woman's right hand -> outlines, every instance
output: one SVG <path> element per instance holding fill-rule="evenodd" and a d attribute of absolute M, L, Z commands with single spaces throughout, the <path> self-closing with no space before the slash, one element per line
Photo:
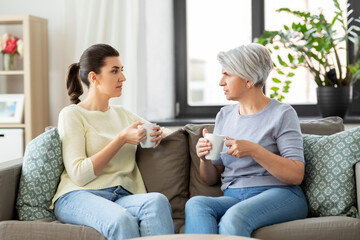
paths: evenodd
<path fill-rule="evenodd" d="M 123 130 L 120 134 L 120 136 L 122 136 L 124 138 L 125 142 L 130 144 L 137 145 L 146 138 L 146 130 L 143 128 L 138 129 L 138 126 L 143 124 L 143 123 L 139 121 L 132 124 Z"/>
<path fill-rule="evenodd" d="M 203 137 L 199 139 L 197 144 L 196 147 L 196 152 L 198 157 L 203 160 L 208 160 L 205 157 L 209 152 L 212 148 L 212 146 L 209 140 L 205 138 L 204 137 L 207 132 L 208 134 L 208 130 L 205 128 L 204 127 L 202 134 L 203 132 Z"/>

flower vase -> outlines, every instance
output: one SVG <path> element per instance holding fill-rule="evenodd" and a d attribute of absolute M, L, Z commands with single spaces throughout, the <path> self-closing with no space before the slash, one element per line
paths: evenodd
<path fill-rule="evenodd" d="M 3 56 L 3 69 L 4 71 L 8 71 L 15 70 L 14 57 L 15 54 L 8 53 L 4 53 Z"/>

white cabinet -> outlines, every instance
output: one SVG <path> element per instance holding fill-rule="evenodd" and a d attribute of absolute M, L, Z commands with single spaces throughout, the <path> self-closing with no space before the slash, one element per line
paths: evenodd
<path fill-rule="evenodd" d="M 24 142 L 24 129 L 0 129 L 0 163 L 3 162 L 19 158 L 23 156 Z"/>

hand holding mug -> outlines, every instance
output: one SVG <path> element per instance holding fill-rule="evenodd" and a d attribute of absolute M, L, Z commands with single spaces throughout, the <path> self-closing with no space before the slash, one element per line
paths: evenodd
<path fill-rule="evenodd" d="M 196 147 L 196 152 L 198 157 L 203 160 L 208 160 L 205 157 L 209 152 L 212 148 L 212 146 L 209 140 L 203 137 L 198 140 Z M 202 132 L 204 137 L 208 132 L 208 131 L 205 127 Z"/>
<path fill-rule="evenodd" d="M 126 143 L 137 145 L 146 138 L 146 133 L 144 129 L 139 129 L 139 125 L 140 127 L 143 123 L 139 121 L 132 124 L 123 130 L 120 134 L 121 135 L 124 137 Z"/>
<path fill-rule="evenodd" d="M 153 132 L 151 132 L 149 136 L 151 137 L 151 142 L 155 142 L 155 146 L 154 144 L 153 148 L 156 148 L 160 143 L 161 142 L 163 133 L 160 127 L 161 126 L 156 125 L 152 127 Z"/>
<path fill-rule="evenodd" d="M 153 123 L 144 123 L 146 124 L 138 125 L 138 128 L 144 131 L 145 131 L 145 137 L 140 143 L 141 147 L 144 148 L 156 148 L 159 144 L 161 142 L 162 136 L 162 132 L 159 126 Z"/>
<path fill-rule="evenodd" d="M 252 150 L 258 145 L 254 143 L 246 140 L 236 140 L 232 138 L 228 137 L 226 137 L 226 141 L 225 144 L 229 149 L 226 153 L 228 154 L 236 157 L 239 158 L 247 156 L 249 156 L 256 150 Z"/>

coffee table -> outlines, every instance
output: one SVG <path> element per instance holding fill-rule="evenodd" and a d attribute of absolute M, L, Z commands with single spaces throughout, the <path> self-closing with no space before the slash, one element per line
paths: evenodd
<path fill-rule="evenodd" d="M 247 240 L 251 239 L 256 240 L 253 238 L 234 236 L 225 235 L 211 234 L 173 234 L 171 235 L 164 235 L 152 236 L 136 238 L 132 238 L 131 240 Z"/>

